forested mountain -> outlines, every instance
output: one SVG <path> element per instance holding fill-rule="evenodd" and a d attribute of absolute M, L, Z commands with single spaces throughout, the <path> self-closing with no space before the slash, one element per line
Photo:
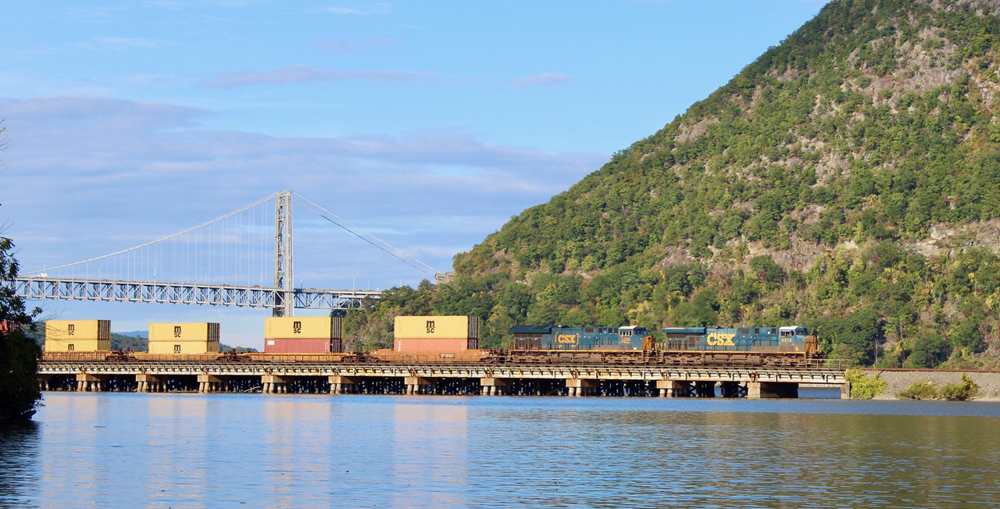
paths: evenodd
<path fill-rule="evenodd" d="M 641 324 L 651 328 L 672 325 L 802 324 L 817 330 L 829 354 L 887 366 L 997 365 L 1000 294 L 1000 135 L 1000 0 L 833 0 L 816 17 L 745 68 L 727 84 L 652 135 L 615 154 L 610 162 L 549 202 L 524 211 L 469 252 L 455 257 L 455 283 L 397 292 L 367 315 L 348 320 L 355 333 L 375 337 L 388 328 L 388 317 L 399 312 L 474 313 L 486 319 L 485 344 L 496 344 L 513 324 Z"/>

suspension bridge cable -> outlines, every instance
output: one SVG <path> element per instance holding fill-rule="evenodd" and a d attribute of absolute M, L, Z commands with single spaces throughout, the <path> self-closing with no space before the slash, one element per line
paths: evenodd
<path fill-rule="evenodd" d="M 361 228 L 356 225 L 319 205 L 298 193 L 294 193 L 296 197 L 305 202 L 303 206 L 312 212 L 329 221 L 384 252 L 385 252 L 424 273 L 430 275 L 434 275 L 438 270 L 421 261 L 415 257 L 379 238 Z M 432 273 L 420 268 L 394 253 L 385 249 L 351 229 L 336 221 L 313 209 L 309 205 L 316 207 L 326 213 L 335 217 L 340 221 L 347 224 L 375 240 L 432 271 Z"/>
<path fill-rule="evenodd" d="M 243 212 L 262 203 L 266 202 L 277 195 L 273 194 L 265 198 L 219 217 L 201 224 L 156 240 L 116 252 L 100 256 L 77 262 L 71 263 L 49 268 L 25 272 L 26 275 L 38 273 L 48 270 L 54 270 L 66 268 L 89 263 L 95 261 L 109 258 L 124 254 L 128 254 L 139 249 L 161 242 L 175 238 L 211 225 L 219 221 Z"/>
<path fill-rule="evenodd" d="M 417 270 L 427 275 L 434 276 L 436 271 L 434 268 L 427 265 L 417 259 L 394 247 L 365 232 L 369 236 L 378 240 L 387 246 L 400 252 L 435 272 L 430 272 L 412 263 L 408 260 L 386 249 L 344 225 L 316 210 L 311 207 L 310 204 L 314 205 L 318 208 L 325 210 L 321 207 L 306 199 L 300 196 L 304 200 L 309 203 L 302 204 L 305 208 L 316 214 L 320 217 L 330 222 L 369 244 L 378 249 L 403 262 Z M 332 215 L 339 218 L 336 214 L 330 213 Z"/>

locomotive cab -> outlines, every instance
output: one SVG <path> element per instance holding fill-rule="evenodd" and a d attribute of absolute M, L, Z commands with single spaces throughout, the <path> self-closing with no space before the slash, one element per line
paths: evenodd
<path fill-rule="evenodd" d="M 809 355 L 814 354 L 817 349 L 817 342 L 816 337 L 807 335 L 807 329 L 800 326 L 785 326 L 779 328 L 779 333 L 780 351 L 802 351 Z"/>
<path fill-rule="evenodd" d="M 646 328 L 639 326 L 623 326 L 619 328 L 619 344 L 623 346 L 629 346 L 625 349 L 639 349 L 635 347 L 641 346 L 642 350 L 648 352 L 653 350 L 655 345 L 654 340 Z"/>

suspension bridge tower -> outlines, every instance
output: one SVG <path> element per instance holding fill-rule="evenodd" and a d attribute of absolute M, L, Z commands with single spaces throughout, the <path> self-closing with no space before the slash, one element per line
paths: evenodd
<path fill-rule="evenodd" d="M 293 317 L 294 301 L 293 246 L 292 211 L 292 191 L 286 190 L 276 195 L 275 218 L 275 238 L 274 275 L 275 301 L 273 309 L 273 317 Z"/>

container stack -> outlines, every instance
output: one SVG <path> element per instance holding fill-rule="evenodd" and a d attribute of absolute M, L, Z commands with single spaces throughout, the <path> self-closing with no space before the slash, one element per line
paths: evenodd
<path fill-rule="evenodd" d="M 45 325 L 45 351 L 52 352 L 110 351 L 111 343 L 110 320 L 48 320 Z"/>
<path fill-rule="evenodd" d="M 219 323 L 199 322 L 192 323 L 150 323 L 148 350 L 150 354 L 193 354 L 216 353 L 220 352 L 220 327 Z"/>
<path fill-rule="evenodd" d="M 475 350 L 479 348 L 479 318 L 475 316 L 396 316 L 394 323 L 394 334 L 395 338 L 394 347 L 397 352 L 451 352 L 469 350 Z"/>
<path fill-rule="evenodd" d="M 327 317 L 267 317 L 265 324 L 265 353 L 342 353 L 342 318 L 338 316 Z"/>

